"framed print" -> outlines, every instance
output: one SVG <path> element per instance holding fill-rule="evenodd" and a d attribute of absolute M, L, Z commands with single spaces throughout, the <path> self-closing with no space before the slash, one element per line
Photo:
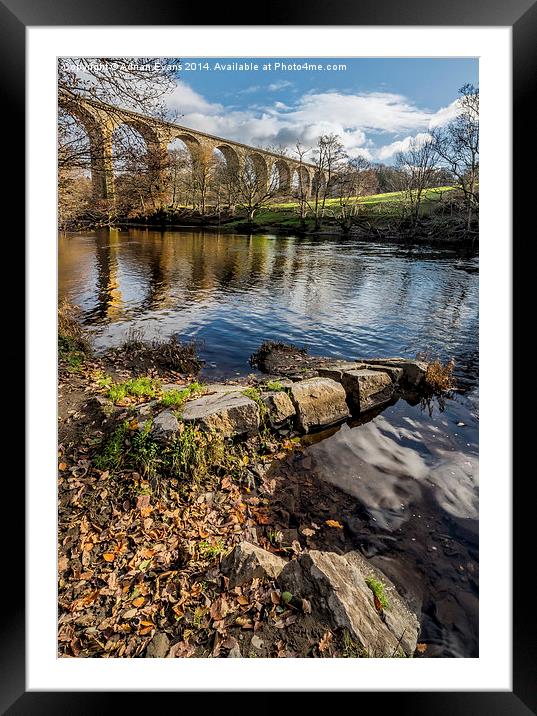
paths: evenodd
<path fill-rule="evenodd" d="M 10 1 L 2 3 L 3 75 L 10 123 L 26 120 L 26 258 L 28 295 L 28 436 L 26 490 L 9 504 L 26 504 L 26 530 L 15 543 L 26 544 L 26 600 L 12 606 L 2 657 L 2 707 L 9 713 L 102 708 L 99 691 L 354 691 L 416 713 L 535 713 L 531 606 L 521 585 L 523 547 L 532 541 L 512 466 L 511 329 L 512 215 L 523 194 L 510 188 L 524 162 L 510 143 L 527 125 L 537 12 L 530 3 L 498 7 L 424 4 L 382 8 L 310 8 L 306 25 L 295 9 L 271 6 L 271 25 L 237 21 L 238 12 L 216 8 L 207 26 L 193 8 L 111 6 L 100 9 Z M 22 161 L 10 169 L 10 181 L 22 186 Z"/>

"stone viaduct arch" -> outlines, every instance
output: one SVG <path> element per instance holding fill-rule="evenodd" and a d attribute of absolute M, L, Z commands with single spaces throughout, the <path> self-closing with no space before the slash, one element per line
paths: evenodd
<path fill-rule="evenodd" d="M 80 122 L 89 138 L 93 194 L 95 199 L 113 200 L 115 196 L 115 182 L 112 144 L 114 131 L 123 125 L 130 126 L 142 136 L 146 145 L 148 171 L 153 172 L 158 184 L 158 176 L 163 172 L 169 143 L 176 139 L 181 140 L 190 152 L 193 164 L 210 162 L 215 149 L 222 152 L 229 170 L 239 172 L 249 160 L 253 166 L 260 186 L 267 186 L 273 171 L 278 181 L 278 193 L 285 194 L 290 192 L 293 174 L 297 172 L 303 188 L 310 194 L 316 170 L 315 166 L 244 144 L 198 131 L 173 123 L 152 118 L 98 101 L 80 98 L 73 94 L 62 92 L 59 98 L 60 107 Z"/>

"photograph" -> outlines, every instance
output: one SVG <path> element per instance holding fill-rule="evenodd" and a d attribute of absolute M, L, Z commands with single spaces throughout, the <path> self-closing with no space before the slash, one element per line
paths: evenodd
<path fill-rule="evenodd" d="M 260 57 L 66 57 L 57 57 L 57 658 L 479 659 L 479 644 L 479 57 L 361 57 L 357 56 Z"/>

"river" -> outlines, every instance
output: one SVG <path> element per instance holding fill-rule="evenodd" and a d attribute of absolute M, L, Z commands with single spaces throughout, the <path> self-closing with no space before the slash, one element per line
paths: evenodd
<path fill-rule="evenodd" d="M 430 410 L 400 401 L 363 425 L 346 425 L 310 445 L 280 467 L 296 476 L 306 472 L 338 492 L 356 543 L 405 593 L 420 616 L 427 656 L 478 656 L 478 258 L 458 256 L 452 250 L 359 242 L 333 237 L 308 237 L 222 234 L 208 231 L 131 229 L 122 231 L 82 232 L 59 236 L 59 293 L 80 307 L 83 321 L 92 333 L 97 351 L 120 343 L 131 328 L 141 329 L 147 337 L 172 335 L 199 342 L 205 379 L 240 376 L 253 372 L 247 360 L 264 339 L 281 340 L 307 347 L 311 354 L 348 358 L 415 355 L 421 351 L 445 359 L 454 358 L 457 390 L 441 411 L 437 404 Z"/>

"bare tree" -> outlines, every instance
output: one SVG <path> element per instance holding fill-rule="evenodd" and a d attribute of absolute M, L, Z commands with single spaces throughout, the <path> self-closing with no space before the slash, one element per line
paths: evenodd
<path fill-rule="evenodd" d="M 313 150 L 314 160 L 314 164 L 316 168 L 316 179 L 314 182 L 312 196 L 308 204 L 313 214 L 315 222 L 315 230 L 319 229 L 325 211 L 326 201 L 334 185 L 335 179 L 343 161 L 345 161 L 346 157 L 340 137 L 334 134 L 320 136 L 318 142 L 317 147 Z"/>
<path fill-rule="evenodd" d="M 218 214 L 222 209 L 230 213 L 234 213 L 239 196 L 237 169 L 229 165 L 227 161 L 223 160 L 216 165 L 213 175 L 213 195 L 215 199 L 215 204 Z"/>
<path fill-rule="evenodd" d="M 298 140 L 295 146 L 295 153 L 299 161 L 298 178 L 296 192 L 293 192 L 293 187 L 291 186 L 291 192 L 298 201 L 298 212 L 300 219 L 301 226 L 304 230 L 306 223 L 306 219 L 308 211 L 308 188 L 304 180 L 304 173 L 302 168 L 305 162 L 305 158 L 308 153 L 311 152 L 311 148 L 305 148 Z"/>
<path fill-rule="evenodd" d="M 396 166 L 399 171 L 399 176 L 404 194 L 405 206 L 408 210 L 412 225 L 416 225 L 419 219 L 421 206 L 425 189 L 431 187 L 437 169 L 438 155 L 436 148 L 436 142 L 431 135 L 411 138 L 407 151 L 398 153 L 396 157 Z"/>
<path fill-rule="evenodd" d="M 371 182 L 371 175 L 369 171 L 370 164 L 366 158 L 359 156 L 339 166 L 337 173 L 333 175 L 333 187 L 332 192 L 337 201 L 332 210 L 333 216 L 344 232 L 349 232 L 360 213 L 360 205 L 356 199 L 363 195 Z"/>
<path fill-rule="evenodd" d="M 445 128 L 438 130 L 434 133 L 435 149 L 444 165 L 452 174 L 463 193 L 466 213 L 466 229 L 470 231 L 473 217 L 478 210 L 479 204 L 479 89 L 470 84 L 465 84 L 459 91 L 459 114 Z"/>
<path fill-rule="evenodd" d="M 276 159 L 265 158 L 266 164 L 266 172 L 256 165 L 252 159 L 248 157 L 235 175 L 237 198 L 237 203 L 240 203 L 246 210 L 249 223 L 253 222 L 255 213 L 260 209 L 268 205 L 273 198 L 277 195 L 279 188 L 279 180 L 277 172 L 274 171 Z"/>

